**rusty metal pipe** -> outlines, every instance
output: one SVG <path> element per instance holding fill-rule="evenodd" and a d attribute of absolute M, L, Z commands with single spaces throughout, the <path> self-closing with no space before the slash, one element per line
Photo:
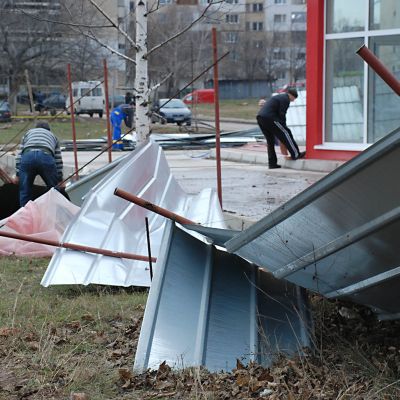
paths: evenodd
<path fill-rule="evenodd" d="M 156 205 L 139 197 L 118 188 L 116 188 L 114 192 L 115 195 L 129 201 L 133 203 L 156 213 L 167 218 L 179 223 L 183 225 L 196 225 L 196 223 L 186 218 L 172 212 L 166 209 Z"/>
<path fill-rule="evenodd" d="M 69 243 L 59 242 L 45 239 L 41 239 L 27 235 L 13 233 L 4 231 L 0 231 L 0 236 L 3 237 L 37 243 L 51 246 L 65 248 L 73 250 L 88 252 L 118 258 L 123 258 L 135 260 L 148 262 L 150 257 L 135 254 L 115 251 L 97 248 L 75 244 Z M 150 261 L 156 262 L 156 258 L 152 257 Z"/>
<path fill-rule="evenodd" d="M 400 82 L 384 64 L 364 45 L 355 52 L 382 78 L 396 94 L 400 96 Z"/>

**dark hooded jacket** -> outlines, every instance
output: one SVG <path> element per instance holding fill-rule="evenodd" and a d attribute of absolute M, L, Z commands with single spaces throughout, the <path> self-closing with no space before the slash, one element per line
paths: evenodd
<path fill-rule="evenodd" d="M 263 118 L 271 119 L 275 121 L 278 121 L 286 126 L 286 113 L 290 105 L 290 101 L 289 97 L 287 93 L 283 93 L 278 95 L 272 96 L 264 105 L 259 111 L 257 115 Z"/>

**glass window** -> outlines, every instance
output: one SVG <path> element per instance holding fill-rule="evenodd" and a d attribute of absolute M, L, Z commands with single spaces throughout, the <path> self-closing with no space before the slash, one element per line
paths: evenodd
<path fill-rule="evenodd" d="M 274 17 L 274 23 L 281 23 L 286 22 L 286 14 L 275 14 Z"/>
<path fill-rule="evenodd" d="M 326 83 L 325 106 L 325 133 L 326 141 L 331 142 L 338 142 L 359 143 L 363 143 L 363 108 L 364 68 L 363 61 L 355 52 L 363 43 L 363 38 L 353 38 L 351 39 L 345 39 L 331 40 L 327 41 L 326 58 Z"/>
<path fill-rule="evenodd" d="M 294 23 L 305 23 L 306 21 L 306 13 L 304 12 L 292 12 L 291 17 L 291 21 Z"/>
<path fill-rule="evenodd" d="M 368 94 L 368 142 L 371 143 L 375 142 L 387 134 L 394 129 L 400 126 L 400 98 L 379 76 L 370 69 L 369 71 Z M 369 48 L 396 77 L 400 80 L 400 35 L 374 37 L 370 39 Z"/>
<path fill-rule="evenodd" d="M 365 17 L 367 9 L 365 6 L 365 0 L 327 0 L 326 6 L 327 8 L 327 33 L 349 32 L 354 31 L 363 31 L 365 26 Z"/>
<path fill-rule="evenodd" d="M 376 30 L 383 29 L 389 29 L 396 28 L 400 27 L 400 1 L 376 0 L 370 0 L 370 29 Z"/>

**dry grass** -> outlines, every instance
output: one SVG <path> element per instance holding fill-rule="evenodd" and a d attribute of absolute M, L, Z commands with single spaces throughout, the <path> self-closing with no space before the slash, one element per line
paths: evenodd
<path fill-rule="evenodd" d="M 72 392 L 85 392 L 90 400 L 145 399 L 168 398 L 190 400 L 232 399 L 307 400 L 313 399 L 357 400 L 400 399 L 400 354 L 399 321 L 378 322 L 367 309 L 334 301 L 328 301 L 313 295 L 311 301 L 315 324 L 315 351 L 292 360 L 281 357 L 269 369 L 255 365 L 243 366 L 239 361 L 236 369 L 230 373 L 210 373 L 200 368 L 189 368 L 177 373 L 164 364 L 156 371 L 149 371 L 140 375 L 133 375 L 132 368 L 147 291 L 96 286 L 57 286 L 46 288 L 40 287 L 40 281 L 47 266 L 48 259 L 31 260 L 3 257 L 0 262 L 0 400 L 34 399 L 67 400 Z M 339 311 L 344 306 L 349 307 L 351 318 L 342 317 Z"/>
<path fill-rule="evenodd" d="M 136 291 L 128 289 L 113 289 L 102 287 L 60 286 L 44 288 L 39 284 L 49 260 L 45 259 L 31 261 L 9 257 L 0 259 L 0 295 L 2 300 L 0 304 L 0 399 L 18 399 L 22 398 L 37 399 L 67 399 L 71 392 L 84 392 L 89 394 L 91 399 L 119 399 L 118 368 L 123 367 L 131 368 L 147 292 L 142 290 Z"/>

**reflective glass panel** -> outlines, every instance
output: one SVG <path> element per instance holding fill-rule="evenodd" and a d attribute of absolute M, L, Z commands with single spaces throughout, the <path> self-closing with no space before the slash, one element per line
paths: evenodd
<path fill-rule="evenodd" d="M 363 31 L 365 27 L 365 21 L 367 9 L 367 0 L 327 0 L 326 5 L 326 11 L 327 9 L 326 17 L 327 33 L 351 32 L 354 31 Z"/>
<path fill-rule="evenodd" d="M 370 29 L 373 30 L 400 28 L 400 0 L 370 0 Z"/>
<path fill-rule="evenodd" d="M 387 134 L 394 129 L 400 127 L 400 97 L 373 71 L 369 68 L 368 101 L 368 142 L 373 143 Z M 396 77 L 400 80 L 400 35 L 376 37 L 370 39 L 369 48 Z"/>
<path fill-rule="evenodd" d="M 326 52 L 326 77 L 325 110 L 325 142 L 332 142 L 363 143 L 363 89 L 364 69 L 363 60 L 355 52 L 363 43 L 363 38 L 354 38 L 350 39 L 330 40 L 326 42 L 327 47 Z"/>

